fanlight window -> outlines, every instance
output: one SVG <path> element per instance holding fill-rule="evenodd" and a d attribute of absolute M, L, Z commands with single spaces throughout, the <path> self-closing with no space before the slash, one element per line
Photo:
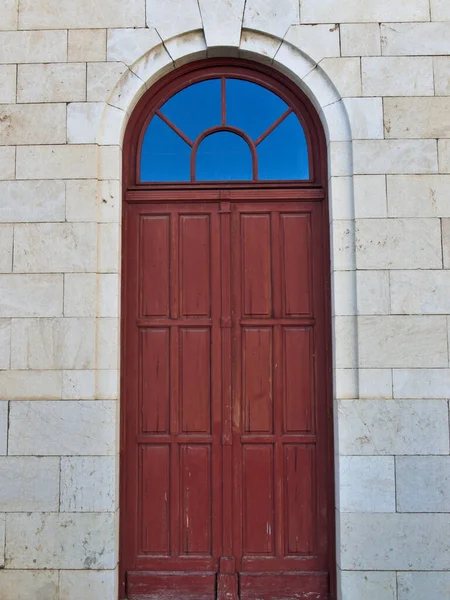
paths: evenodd
<path fill-rule="evenodd" d="M 192 84 L 175 94 L 158 109 L 150 120 L 143 137 L 140 156 L 140 182 L 232 181 L 309 180 L 310 176 L 307 141 L 303 127 L 293 109 L 277 95 L 259 84 L 237 78 L 219 77 Z"/>

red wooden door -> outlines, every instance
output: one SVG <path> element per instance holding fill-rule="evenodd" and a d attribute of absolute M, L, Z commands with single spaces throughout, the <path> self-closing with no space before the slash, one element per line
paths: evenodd
<path fill-rule="evenodd" d="M 329 599 L 329 434 L 327 391 L 327 342 L 323 232 L 327 226 L 322 199 L 296 199 L 294 192 L 262 194 L 266 201 L 252 201 L 253 193 L 200 191 L 194 193 L 173 193 L 174 202 L 158 202 L 158 192 L 152 193 L 151 203 L 126 203 L 124 298 L 124 411 L 121 518 L 127 521 L 121 545 L 121 564 L 126 575 L 128 600 L 214 600 Z"/>

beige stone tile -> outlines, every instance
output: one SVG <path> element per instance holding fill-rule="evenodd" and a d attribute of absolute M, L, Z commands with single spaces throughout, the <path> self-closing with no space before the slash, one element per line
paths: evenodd
<path fill-rule="evenodd" d="M 450 457 L 438 456 L 421 456 L 415 457 L 397 456 L 396 462 L 397 511 L 413 513 L 447 512 L 450 504 Z"/>
<path fill-rule="evenodd" d="M 95 271 L 96 261 L 96 225 L 92 223 L 59 223 L 57 224 L 21 224 L 15 226 L 14 261 L 14 271 L 23 273 L 89 272 Z M 57 247 L 59 252 L 54 252 Z"/>
<path fill-rule="evenodd" d="M 12 271 L 13 245 L 13 225 L 4 225 L 0 224 L 0 273 L 9 273 Z"/>
<path fill-rule="evenodd" d="M 392 398 L 392 390 L 393 386 L 392 381 L 392 369 L 359 369 L 359 386 L 360 398 L 380 399 Z"/>
<path fill-rule="evenodd" d="M 0 63 L 30 63 L 53 62 L 63 62 L 67 60 L 67 32 L 64 30 L 56 31 L 0 31 Z"/>
<path fill-rule="evenodd" d="M 378 314 L 389 314 L 390 303 L 389 280 L 389 272 L 380 270 L 358 270 L 356 273 L 357 289 L 357 309 L 359 315 L 367 314 L 371 315 Z"/>
<path fill-rule="evenodd" d="M 331 80 L 342 98 L 349 97 L 356 97 L 361 95 L 361 77 L 360 58 L 324 58 L 320 63 L 319 68 L 322 68 Z"/>
<path fill-rule="evenodd" d="M 333 315 L 356 315 L 356 282 L 355 271 L 335 271 L 332 276 L 332 297 L 334 302 Z"/>
<path fill-rule="evenodd" d="M 11 570 L 8 569 L 0 571 L 0 600 L 9 600 L 12 598 L 20 598 L 24 600 L 37 600 L 40 598 L 47 600 L 58 600 L 58 573 L 55 571 L 41 570 Z"/>
<path fill-rule="evenodd" d="M 330 57 L 340 57 L 339 34 L 339 28 L 333 23 L 324 25 L 294 25 L 289 28 L 285 40 L 297 47 L 315 62 L 320 62 L 323 58 Z"/>
<path fill-rule="evenodd" d="M 402 2 L 393 2 L 389 0 L 379 0 L 375 3 L 371 0 L 342 0 L 338 2 L 334 0 L 302 0 L 300 17 L 302 22 L 314 23 L 333 22 L 374 22 L 423 21 L 430 21 L 429 8 L 427 0 L 412 0 L 406 4 Z"/>
<path fill-rule="evenodd" d="M 85 100 L 86 96 L 86 64 L 78 63 L 73 64 L 53 63 L 51 64 L 26 64 L 18 66 L 18 84 L 17 94 L 18 102 L 24 103 L 41 102 L 39 103 L 62 102 L 67 102 L 81 100 Z"/>
<path fill-rule="evenodd" d="M 180 7 L 179 0 L 165 0 L 163 3 L 158 0 L 146 0 L 147 27 L 155 27 L 161 37 L 165 40 L 173 37 L 179 34 L 203 28 L 197 0 L 184 0 L 182 5 L 183 19 L 173 17 L 180 12 Z"/>
<path fill-rule="evenodd" d="M 330 187 L 332 200 L 329 204 L 330 212 L 330 220 L 341 220 L 339 219 L 351 220 L 354 218 L 353 182 L 353 178 L 349 177 L 330 177 Z"/>
<path fill-rule="evenodd" d="M 96 365 L 98 369 L 113 370 L 119 368 L 119 321 L 118 314 L 116 318 L 101 318 L 97 320 L 97 357 Z"/>
<path fill-rule="evenodd" d="M 0 371 L 0 399 L 5 400 L 54 400 L 61 399 L 62 381 L 62 371 L 38 371 L 26 370 L 16 371 L 8 370 L 6 371 Z"/>
<path fill-rule="evenodd" d="M 357 325 L 355 316 L 335 316 L 333 319 L 333 335 L 334 345 L 333 349 L 334 357 L 334 367 L 340 369 L 353 369 L 357 367 L 357 359 L 355 351 L 357 347 Z"/>
<path fill-rule="evenodd" d="M 119 273 L 120 232 L 120 226 L 115 223 L 103 223 L 98 225 L 98 273 Z"/>
<path fill-rule="evenodd" d="M 326 107 L 332 104 L 338 104 L 340 99 L 341 99 L 339 93 L 333 83 L 320 72 L 319 68 L 308 68 L 308 72 L 303 77 L 303 82 L 307 87 L 309 96 L 314 98 L 315 102 L 321 107 Z M 309 65 L 313 64 L 309 59 L 305 59 L 306 63 L 305 70 Z M 327 131 L 329 141 L 337 141 L 330 135 Z M 345 126 L 345 117 L 339 121 Z M 327 121 L 328 130 L 330 128 Z M 279 55 L 277 54 L 277 59 Z"/>
<path fill-rule="evenodd" d="M 16 65 L 0 65 L 0 104 L 7 104 L 14 103 L 16 99 Z"/>
<path fill-rule="evenodd" d="M 98 277 L 98 317 L 112 317 L 119 318 L 120 279 L 118 274 L 100 274 Z"/>
<path fill-rule="evenodd" d="M 25 144 L 52 144 L 65 143 L 66 139 L 66 134 L 65 130 L 66 122 L 66 106 L 63 104 L 29 104 L 27 105 L 0 105 L 0 144 L 8 145 Z"/>
<path fill-rule="evenodd" d="M 358 219 L 356 227 L 356 261 L 358 269 L 440 269 L 442 265 L 440 223 L 439 219 Z"/>
<path fill-rule="evenodd" d="M 268 3 L 263 0 L 247 0 L 244 10 L 243 27 L 259 31 L 263 31 L 269 34 L 282 38 L 291 25 L 299 22 L 299 3 L 295 0 L 281 0 L 275 3 Z"/>
<path fill-rule="evenodd" d="M 450 217 L 450 199 L 448 194 L 448 190 L 450 185 L 450 175 L 410 175 L 408 176 L 388 176 L 387 181 L 388 203 L 388 215 L 391 217 Z"/>
<path fill-rule="evenodd" d="M 383 104 L 381 98 L 346 98 L 343 101 L 350 123 L 352 139 L 383 139 Z"/>
<path fill-rule="evenodd" d="M 73 318 L 45 318 L 35 319 L 30 318 L 26 319 L 13 319 L 12 330 L 11 369 L 93 369 L 95 360 L 94 354 L 95 342 L 95 323 L 93 319 Z"/>
<path fill-rule="evenodd" d="M 98 163 L 99 161 L 99 170 L 98 175 L 101 180 L 121 180 L 122 158 L 122 152 L 120 146 L 101 146 L 99 149 Z"/>
<path fill-rule="evenodd" d="M 357 140 L 353 143 L 354 157 L 354 174 L 387 174 L 432 173 L 437 172 L 437 149 L 435 140 Z"/>
<path fill-rule="evenodd" d="M 87 179 L 97 177 L 98 168 L 97 161 L 97 145 L 51 145 L 49 146 L 22 146 L 17 148 L 17 161 L 16 166 L 18 179 L 54 179 L 56 174 L 60 179 Z"/>
<path fill-rule="evenodd" d="M 355 243 L 354 222 L 347 220 L 338 220 L 332 222 L 331 243 L 332 271 L 345 271 L 354 270 L 355 266 Z"/>
<path fill-rule="evenodd" d="M 4 401 L 0 401 L 0 455 L 6 455 L 7 445 L 8 419 L 8 402 Z M 0 566 L 2 563 L 2 557 L 0 553 Z M 2 536 L 0 531 L 0 542 L 1 544 Z M 0 377 L 2 373 L 0 370 Z M 1 545 L 0 548 L 4 548 Z M 1 529 L 1 523 L 0 526 Z"/>
<path fill-rule="evenodd" d="M 91 144 L 97 141 L 101 121 L 106 105 L 102 102 L 82 102 L 78 103 L 72 103 L 67 106 L 67 140 L 69 144 Z"/>
<path fill-rule="evenodd" d="M 442 235 L 443 257 L 443 262 L 446 269 L 450 268 L 450 218 L 446 218 L 441 220 L 442 226 Z"/>
<path fill-rule="evenodd" d="M 88 567 L 92 569 L 112 568 L 115 563 L 114 538 L 114 517 L 111 513 L 99 514 L 68 513 L 64 514 L 50 513 L 13 514 L 7 515 L 6 530 L 6 561 L 9 568 L 81 569 Z"/>
<path fill-rule="evenodd" d="M 5 222 L 48 222 L 65 220 L 65 196 L 64 181 L 47 181 L 35 180 L 33 181 L 0 181 L 0 221 Z"/>
<path fill-rule="evenodd" d="M 115 370 L 96 370 L 96 398 L 101 399 L 117 399 L 119 396 L 119 372 L 116 368 Z"/>
<path fill-rule="evenodd" d="M 62 399 L 67 400 L 78 400 L 76 399 L 90 400 L 95 398 L 95 371 L 91 370 L 67 370 L 63 372 L 62 395 Z"/>
<path fill-rule="evenodd" d="M 239 56 L 243 58 L 253 58 L 256 53 L 259 57 L 260 61 L 270 65 L 280 46 L 280 41 L 275 38 L 270 37 L 258 32 L 243 30 L 241 33 Z"/>
<path fill-rule="evenodd" d="M 48 0 L 44 3 L 37 4 L 30 0 L 21 0 L 19 14 L 19 29 L 59 29 L 126 27 L 145 27 L 145 3 L 139 0 L 130 0 L 125 3 L 118 0 L 101 0 L 93 3 L 88 0 L 80 0 L 76 3 L 66 0 Z"/>
<path fill-rule="evenodd" d="M 68 60 L 71 62 L 81 62 L 102 61 L 106 61 L 106 29 L 71 29 L 68 33 Z"/>
<path fill-rule="evenodd" d="M 450 96 L 450 57 L 446 56 L 446 57 L 433 57 L 434 77 L 434 87 L 436 96 Z"/>
<path fill-rule="evenodd" d="M 245 0 L 230 0 L 226 3 L 213 3 L 209 0 L 199 0 L 199 6 L 207 44 L 208 48 L 216 46 L 224 46 L 239 47 L 242 17 L 244 10 Z"/>
<path fill-rule="evenodd" d="M 450 314 L 450 271 L 437 270 L 433 271 L 422 270 L 418 271 L 407 270 L 409 271 L 392 271 L 390 275 L 391 305 L 391 314 Z"/>
<path fill-rule="evenodd" d="M 18 0 L 3 0 L 2 7 L 2 20 L 0 26 L 0 30 L 13 30 L 17 29 L 17 20 L 18 4 Z"/>
<path fill-rule="evenodd" d="M 0 515 L 0 545 L 1 543 L 0 550 L 0 567 L 3 569 L 5 565 L 5 524 L 6 518 L 5 520 L 5 515 Z"/>
<path fill-rule="evenodd" d="M 63 302 L 63 276 L 56 274 L 34 274 L 30 275 L 14 274 L 2 274 L 0 278 L 0 317 L 53 317 L 62 316 Z"/>
<path fill-rule="evenodd" d="M 437 598 L 445 598 L 449 591 L 450 587 L 450 572 L 400 572 L 397 574 L 398 588 L 398 600 L 421 600 L 429 595 L 432 589 Z"/>
<path fill-rule="evenodd" d="M 384 98 L 384 113 L 386 137 L 397 138 L 425 138 L 450 137 L 450 98 L 442 97 L 435 97 L 431 98 Z"/>
<path fill-rule="evenodd" d="M 97 192 L 98 182 L 94 179 L 82 179 L 78 180 L 66 180 L 66 220 L 72 222 L 95 222 L 97 219 Z"/>
<path fill-rule="evenodd" d="M 396 510 L 394 457 L 376 456 L 340 456 L 339 461 L 339 497 L 338 510 L 342 512 L 357 513 L 388 513 Z"/>
<path fill-rule="evenodd" d="M 450 387 L 450 370 L 443 368 L 441 369 L 394 369 L 393 374 L 393 381 L 394 397 L 399 398 L 447 398 Z"/>
<path fill-rule="evenodd" d="M 131 65 L 152 48 L 161 44 L 161 40 L 155 29 L 130 29 L 123 28 L 119 29 L 112 29 L 108 30 L 107 41 L 107 61 L 121 61 L 127 65 Z"/>
<path fill-rule="evenodd" d="M 356 218 L 383 218 L 387 216 L 386 183 L 384 175 L 358 175 L 353 178 L 354 186 L 354 209 Z"/>
<path fill-rule="evenodd" d="M 113 598 L 115 593 L 115 571 L 105 571 L 107 570 L 97 571 L 68 570 L 70 571 L 60 571 L 60 591 L 59 600 L 96 600 L 109 598 Z"/>
<path fill-rule="evenodd" d="M 390 56 L 418 56 L 445 55 L 450 52 L 450 23 L 434 23 L 395 23 L 387 25 L 381 24 L 382 55 Z M 407 8 L 409 5 L 403 5 Z"/>
<path fill-rule="evenodd" d="M 61 501 L 60 508 L 61 512 L 112 512 L 116 509 L 115 489 L 116 456 L 109 457 L 61 457 Z"/>
<path fill-rule="evenodd" d="M 334 383 L 335 397 L 339 399 L 346 398 L 354 398 L 358 397 L 358 393 L 357 370 L 349 368 L 350 369 L 334 369 Z"/>
<path fill-rule="evenodd" d="M 397 600 L 396 589 L 396 572 L 354 571 L 342 571 L 340 575 L 341 589 L 342 597 L 346 600 L 381 600 Z"/>
<path fill-rule="evenodd" d="M 10 319 L 4 319 L 0 318 L 0 369 L 9 369 L 10 365 L 11 334 L 11 323 Z"/>
<path fill-rule="evenodd" d="M 450 21 L 450 7 L 447 0 L 430 0 L 431 16 L 432 21 Z"/>
<path fill-rule="evenodd" d="M 341 567 L 345 569 L 404 570 L 433 570 L 447 568 L 446 555 L 448 544 L 448 531 L 450 527 L 450 515 L 394 514 L 344 514 L 341 518 Z M 427 553 L 422 550 L 427 547 Z"/>
<path fill-rule="evenodd" d="M 358 320 L 359 330 L 359 361 L 361 368 L 419 368 L 448 367 L 448 358 L 446 320 L 445 316 L 411 316 L 361 316 Z"/>
<path fill-rule="evenodd" d="M 126 64 L 119 62 L 110 62 L 106 63 L 100 62 L 95 62 L 87 64 L 87 100 L 97 102 L 107 101 L 114 88 L 122 76 L 127 70 Z"/>
<path fill-rule="evenodd" d="M 8 146 L 0 146 L 0 180 L 6 180 L 15 179 L 15 164 L 16 148 Z"/>
<path fill-rule="evenodd" d="M 32 512 L 37 511 L 54 512 L 59 510 L 59 485 L 60 469 L 59 458 L 25 457 L 6 457 L 0 459 L 0 476 L 2 483 L 0 487 L 0 512 Z"/>
<path fill-rule="evenodd" d="M 342 56 L 376 56 L 381 54 L 380 28 L 378 23 L 343 23 L 340 28 L 341 48 Z"/>
<path fill-rule="evenodd" d="M 450 173 L 450 139 L 439 139 L 438 142 L 438 148 L 439 170 L 440 173 Z"/>
<path fill-rule="evenodd" d="M 102 180 L 100 183 L 100 190 L 98 218 L 99 222 L 109 222 L 118 223 L 121 219 L 122 197 L 122 189 L 119 181 L 115 180 Z"/>
<path fill-rule="evenodd" d="M 341 455 L 424 455 L 429 454 L 448 455 L 449 443 L 447 402 L 443 400 L 340 400 L 338 411 L 339 450 Z M 372 563 L 371 568 L 376 566 Z"/>
<path fill-rule="evenodd" d="M 95 316 L 97 308 L 97 275 L 94 273 L 77 273 L 71 274 L 67 273 L 64 277 L 64 315 L 67 317 L 91 317 Z"/>
<path fill-rule="evenodd" d="M 434 92 L 432 57 L 364 57 L 361 62 L 362 70 L 362 88 L 364 96 L 433 96 Z"/>
<path fill-rule="evenodd" d="M 115 455 L 116 422 L 116 401 L 75 401 L 67 400 L 63 402 L 59 401 L 10 402 L 9 455 L 71 456 L 76 455 Z M 53 568 L 50 564 L 42 563 L 48 568 Z"/>

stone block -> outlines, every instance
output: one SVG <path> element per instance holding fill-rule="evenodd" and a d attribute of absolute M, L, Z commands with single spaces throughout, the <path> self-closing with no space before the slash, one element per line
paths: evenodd
<path fill-rule="evenodd" d="M 450 21 L 450 6 L 446 0 L 430 0 L 431 16 L 432 21 Z"/>
<path fill-rule="evenodd" d="M 109 370 L 118 369 L 119 353 L 119 320 L 117 314 L 116 318 L 101 318 L 97 320 L 97 360 L 96 365 L 98 369 L 104 369 Z"/>
<path fill-rule="evenodd" d="M 444 455 L 448 454 L 449 446 L 448 417 L 447 401 L 443 400 L 340 400 L 338 410 L 339 448 L 341 455 L 424 455 L 429 454 Z"/>
<path fill-rule="evenodd" d="M 324 58 L 320 63 L 319 68 L 323 69 L 334 85 L 342 98 L 361 96 L 361 71 L 360 58 Z"/>
<path fill-rule="evenodd" d="M 365 512 L 374 513 L 395 512 L 396 508 L 395 499 L 395 474 L 394 457 L 386 456 L 340 456 L 339 461 L 339 504 L 338 511 L 343 512 Z"/>
<path fill-rule="evenodd" d="M 98 244 L 99 248 L 98 265 L 98 273 L 115 273 L 119 272 L 120 233 L 120 228 L 119 224 L 113 223 L 103 223 L 98 226 Z"/>
<path fill-rule="evenodd" d="M 87 101 L 100 102 L 107 101 L 114 88 L 122 76 L 127 70 L 126 65 L 122 62 L 92 62 L 87 65 Z"/>
<path fill-rule="evenodd" d="M 450 52 L 450 23 L 440 23 L 436 22 L 422 23 L 403 23 L 402 22 L 387 25 L 381 24 L 381 32 L 382 54 L 389 56 L 417 56 L 448 55 Z M 407 8 L 409 5 L 403 5 Z"/>
<path fill-rule="evenodd" d="M 75 102 L 68 105 L 67 110 L 67 142 L 70 144 L 91 144 L 97 141 L 101 121 L 105 108 L 104 102 L 83 102 L 77 103 Z"/>
<path fill-rule="evenodd" d="M 439 139 L 438 142 L 439 173 L 450 173 L 450 139 Z"/>
<path fill-rule="evenodd" d="M 130 0 L 125 3 L 118 0 L 100 1 L 93 3 L 88 0 L 79 0 L 75 3 L 68 0 L 48 0 L 44 3 L 36 3 L 31 0 L 21 0 L 19 14 L 19 29 L 61 29 L 127 27 L 145 27 L 145 2 L 141 0 Z"/>
<path fill-rule="evenodd" d="M 0 512 L 31 512 L 35 511 L 50 512 L 57 512 L 59 508 L 59 494 L 60 462 L 58 458 L 26 457 L 1 457 L 0 462 L 0 478 L 2 482 L 0 489 Z"/>
<path fill-rule="evenodd" d="M 450 572 L 400 572 L 397 574 L 398 590 L 398 600 L 422 600 L 429 597 L 431 590 L 435 597 L 443 599 L 448 597 L 450 589 Z"/>
<path fill-rule="evenodd" d="M 56 571 L 20 570 L 8 570 L 0 570 L 0 600 L 10 600 L 13 598 L 19 598 L 22 600 L 58 600 L 58 574 Z"/>
<path fill-rule="evenodd" d="M 353 143 L 354 157 L 354 174 L 385 174 L 434 173 L 438 171 L 436 142 L 432 140 L 392 140 L 357 140 Z"/>
<path fill-rule="evenodd" d="M 381 315 L 385 314 L 389 314 L 390 295 L 389 288 L 389 271 L 367 270 L 369 271 L 359 270 L 356 272 L 357 292 L 357 310 L 358 314 L 362 315 L 366 314 L 371 315 L 377 314 Z"/>
<path fill-rule="evenodd" d="M 290 27 L 284 39 L 299 49 L 311 59 L 318 63 L 323 59 L 329 57 L 340 57 L 339 32 L 339 27 L 334 24 L 322 25 L 294 25 Z"/>
<path fill-rule="evenodd" d="M 29 103 L 36 102 L 40 103 L 59 102 L 68 102 L 86 99 L 86 65 L 81 63 L 75 64 L 52 63 L 54 64 L 26 64 L 18 66 L 17 100 L 21 103 Z"/>
<path fill-rule="evenodd" d="M 450 199 L 448 194 L 448 190 L 450 185 L 450 176 L 446 175 L 410 175 L 408 176 L 387 176 L 387 183 L 388 205 L 388 215 L 391 217 L 450 217 Z"/>
<path fill-rule="evenodd" d="M 446 569 L 448 565 L 447 559 L 448 545 L 448 532 L 450 528 L 450 514 L 356 514 L 343 513 L 341 517 L 341 567 L 350 570 L 390 570 L 413 571 Z"/>
<path fill-rule="evenodd" d="M 434 76 L 434 87 L 436 96 L 450 96 L 450 57 L 439 57 L 437 56 L 433 58 Z"/>
<path fill-rule="evenodd" d="M 357 398 L 358 396 L 357 369 L 334 369 L 334 385 L 335 395 L 337 399 L 348 398 Z"/>
<path fill-rule="evenodd" d="M 66 139 L 66 106 L 63 104 L 26 104 L 22 105 L 0 105 L 0 144 L 6 145 L 29 144 L 52 144 L 65 143 Z"/>
<path fill-rule="evenodd" d="M 114 369 L 110 370 L 96 370 L 96 397 L 99 399 L 117 399 L 119 396 L 119 373 L 118 369 Z"/>
<path fill-rule="evenodd" d="M 386 183 L 386 179 L 384 175 L 358 175 L 353 178 L 354 190 L 354 209 L 356 218 L 382 218 L 387 216 Z"/>
<path fill-rule="evenodd" d="M 0 63 L 26 63 L 65 62 L 67 59 L 67 32 L 63 30 L 56 31 L 0 31 Z"/>
<path fill-rule="evenodd" d="M 419 368 L 448 367 L 448 359 L 445 317 L 441 316 L 411 316 L 365 316 L 359 317 L 359 350 L 360 366 L 364 368 Z"/>
<path fill-rule="evenodd" d="M 0 317 L 53 317 L 62 316 L 63 300 L 63 276 L 55 274 L 23 275 L 17 274 L 0 275 Z"/>
<path fill-rule="evenodd" d="M 15 166 L 16 148 L 8 146 L 0 146 L 0 180 L 9 180 L 15 178 Z"/>
<path fill-rule="evenodd" d="M 5 515 L 0 515 L 0 568 L 3 569 L 5 564 L 5 526 L 6 522 Z"/>
<path fill-rule="evenodd" d="M 342 571 L 340 575 L 341 593 L 344 600 L 397 600 L 396 587 L 396 572 L 354 571 Z"/>
<path fill-rule="evenodd" d="M 180 8 L 179 0 L 165 0 L 163 3 L 158 0 L 146 0 L 146 4 L 147 26 L 155 28 L 163 40 L 171 38 L 181 33 L 197 30 L 202 28 L 202 22 L 197 0 L 184 0 L 182 5 L 183 19 L 173 18 L 179 12 Z"/>
<path fill-rule="evenodd" d="M 72 29 L 68 31 L 68 60 L 71 62 L 81 62 L 106 61 L 106 29 Z"/>
<path fill-rule="evenodd" d="M 442 269 L 441 235 L 439 219 L 399 219 L 358 219 L 356 226 L 356 263 L 359 269 Z"/>
<path fill-rule="evenodd" d="M 57 318 L 49 319 L 45 318 L 35 319 L 14 319 L 12 329 L 11 369 L 90 369 L 94 367 L 95 357 L 95 319 L 68 318 Z"/>
<path fill-rule="evenodd" d="M 421 513 L 438 512 L 444 513 L 449 511 L 450 503 L 450 456 L 419 456 L 415 457 L 399 456 L 396 461 L 397 512 Z"/>
<path fill-rule="evenodd" d="M 383 139 L 383 104 L 381 98 L 346 98 L 343 101 L 350 123 L 352 135 L 352 139 Z"/>
<path fill-rule="evenodd" d="M 362 88 L 364 96 L 433 96 L 434 92 L 432 57 L 366 57 L 361 60 L 362 70 Z"/>
<path fill-rule="evenodd" d="M 356 315 L 356 277 L 354 271 L 335 271 L 332 276 L 332 297 L 334 302 L 333 315 Z"/>
<path fill-rule="evenodd" d="M 96 300 L 97 296 L 97 275 L 94 273 L 86 273 L 80 274 L 65 274 L 64 279 L 64 315 L 67 317 L 92 317 L 96 316 L 97 304 Z"/>
<path fill-rule="evenodd" d="M 61 457 L 61 501 L 60 508 L 61 512 L 112 512 L 116 509 L 115 490 L 115 479 L 116 457 Z"/>
<path fill-rule="evenodd" d="M 9 443 L 8 450 L 10 455 L 70 456 L 99 455 L 113 455 L 115 451 L 116 423 L 116 403 L 112 401 L 68 401 L 11 402 L 10 411 Z M 51 568 L 49 564 L 45 567 Z"/>
<path fill-rule="evenodd" d="M 12 271 L 13 245 L 13 225 L 4 225 L 0 224 L 0 273 L 9 273 Z"/>
<path fill-rule="evenodd" d="M 15 65 L 0 65 L 0 104 L 7 104 L 14 103 L 16 98 L 16 69 Z"/>
<path fill-rule="evenodd" d="M 260 61 L 270 65 L 280 46 L 280 42 L 275 38 L 269 37 L 259 32 L 243 30 L 241 33 L 241 37 L 239 51 L 239 57 L 253 59 L 255 53 L 259 56 Z"/>
<path fill-rule="evenodd" d="M 72 222 L 97 222 L 97 191 L 98 183 L 96 179 L 88 180 L 66 180 L 66 220 Z"/>
<path fill-rule="evenodd" d="M 6 526 L 6 563 L 8 568 L 15 569 L 104 569 L 112 569 L 115 565 L 114 536 L 114 514 L 54 513 L 38 513 L 18 514 L 12 513 L 7 515 Z"/>
<path fill-rule="evenodd" d="M 97 218 L 99 222 L 108 222 L 119 223 L 121 220 L 122 196 L 122 188 L 119 181 L 115 180 L 102 180 L 100 183 L 100 195 L 98 200 L 99 208 Z"/>
<path fill-rule="evenodd" d="M 209 0 L 198 0 L 206 40 L 208 48 L 215 47 L 238 47 L 240 42 L 240 36 L 245 4 L 245 0 L 228 0 L 227 3 L 213 3 Z"/>
<path fill-rule="evenodd" d="M 336 220 L 332 222 L 331 241 L 332 269 L 334 271 L 345 270 L 343 271 L 354 270 L 355 267 L 354 224 L 351 220 Z"/>
<path fill-rule="evenodd" d="M 359 369 L 359 390 L 360 398 L 368 398 L 372 399 L 381 398 L 392 398 L 393 393 L 392 374 L 391 369 Z"/>
<path fill-rule="evenodd" d="M 21 224 L 15 226 L 14 249 L 14 271 L 23 273 L 91 272 L 95 271 L 96 261 L 96 227 L 94 223 L 59 223 L 57 224 Z"/>
<path fill-rule="evenodd" d="M 335 176 L 353 176 L 353 154 L 352 150 L 353 144 L 349 142 L 335 142 L 331 141 L 329 144 L 329 164 L 331 173 Z"/>
<path fill-rule="evenodd" d="M 120 180 L 122 165 L 122 149 L 118 146 L 99 146 L 98 165 L 98 177 L 102 180 Z M 93 176 L 97 178 L 97 175 Z"/>
<path fill-rule="evenodd" d="M 349 177 L 336 177 L 332 176 L 329 181 L 330 188 L 331 192 L 332 202 L 330 202 L 330 213 L 329 215 L 330 221 L 335 220 L 352 220 L 354 217 L 353 182 L 353 178 Z"/>
<path fill-rule="evenodd" d="M 142 56 L 152 48 L 161 44 L 161 39 L 155 29 L 130 29 L 123 28 L 119 29 L 112 29 L 108 30 L 107 41 L 107 61 L 119 61 L 124 63 L 129 66 L 136 62 Z"/>
<path fill-rule="evenodd" d="M 406 4 L 402 2 L 393 2 L 389 0 L 379 0 L 375 3 L 371 0 L 342 0 L 338 1 L 334 0 L 302 0 L 301 7 L 301 22 L 313 23 L 334 22 L 338 23 L 347 22 L 353 23 L 360 22 L 368 22 L 429 21 L 429 7 L 427 0 L 413 0 Z"/>
<path fill-rule="evenodd" d="M 2 30 L 13 30 L 17 29 L 18 0 L 4 0 L 2 6 L 2 21 L 0 26 Z"/>
<path fill-rule="evenodd" d="M 386 137 L 391 138 L 427 138 L 450 137 L 450 98 L 444 97 L 434 97 L 430 98 L 384 98 L 384 114 Z"/>
<path fill-rule="evenodd" d="M 8 416 L 8 401 L 0 401 L 0 455 L 2 456 L 6 455 L 7 448 Z M 1 554 L 0 552 L 0 566 L 1 564 Z M 0 544 L 2 537 L 0 533 Z M 0 548 L 2 548 L 1 544 Z"/>
<path fill-rule="evenodd" d="M 115 590 L 115 581 L 116 575 L 114 571 L 86 571 L 80 570 L 74 571 L 70 570 L 68 571 L 60 571 L 60 585 L 59 600 L 97 600 L 114 598 Z"/>
<path fill-rule="evenodd" d="M 30 370 L 20 371 L 9 370 L 5 371 L 0 371 L 0 399 L 9 400 L 52 400 L 61 398 L 62 382 L 62 375 L 61 371 L 34 371 Z"/>
<path fill-rule="evenodd" d="M 390 277 L 391 305 L 391 314 L 450 314 L 450 271 L 439 270 L 433 271 L 422 271 L 392 271 Z"/>
<path fill-rule="evenodd" d="M 17 156 L 16 175 L 18 179 L 54 179 L 56 174 L 59 179 L 87 179 L 96 178 L 98 174 L 97 151 L 97 145 L 50 145 L 46 146 L 22 146 L 17 148 Z"/>
<path fill-rule="evenodd" d="M 4 319 L 0 318 L 0 369 L 9 369 L 10 365 L 11 341 L 11 319 Z M 1 275 L 0 280 L 1 282 Z"/>
<path fill-rule="evenodd" d="M 450 388 L 450 369 L 395 369 L 393 372 L 393 389 L 395 398 L 443 398 L 448 397 Z"/>
<path fill-rule="evenodd" d="M 341 25 L 340 30 L 342 56 L 376 56 L 381 54 L 381 50 L 380 27 L 378 23 L 346 23 Z"/>
<path fill-rule="evenodd" d="M 75 400 L 79 399 L 88 400 L 95 398 L 95 371 L 91 370 L 63 370 L 62 395 L 62 399 L 66 399 Z"/>
<path fill-rule="evenodd" d="M 450 268 L 450 218 L 445 218 L 447 219 L 442 219 L 442 236 L 443 254 L 443 258 L 444 268 Z"/>
<path fill-rule="evenodd" d="M 335 368 L 357 368 L 355 350 L 357 347 L 357 338 L 356 319 L 352 316 L 337 316 L 333 318 L 334 362 Z"/>
<path fill-rule="evenodd" d="M 98 276 L 98 317 L 112 317 L 119 318 L 119 313 L 120 283 L 118 274 L 102 274 Z"/>
<path fill-rule="evenodd" d="M 63 181 L 48 181 L 35 180 L 31 181 L 0 181 L 0 222 L 48 222 L 65 220 L 65 187 Z"/>

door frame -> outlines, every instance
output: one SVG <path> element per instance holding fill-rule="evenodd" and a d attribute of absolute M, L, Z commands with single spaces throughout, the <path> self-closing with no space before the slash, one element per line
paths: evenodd
<path fill-rule="evenodd" d="M 216 202 L 238 200 L 245 202 L 272 200 L 276 191 L 277 200 L 298 200 L 319 201 L 322 206 L 324 277 L 325 306 L 324 319 L 326 364 L 324 369 L 327 404 L 327 474 L 328 522 L 330 594 L 330 600 L 335 600 L 337 587 L 336 572 L 335 486 L 332 367 L 331 287 L 327 160 L 327 147 L 325 135 L 318 113 L 309 99 L 292 81 L 272 68 L 249 60 L 228 58 L 199 60 L 182 66 L 157 81 L 142 97 L 131 114 L 124 136 L 122 162 L 122 231 L 120 357 L 120 463 L 119 518 L 119 599 L 125 598 L 125 585 L 124 544 L 127 537 L 126 521 L 120 517 L 127 507 L 127 496 L 124 477 L 126 458 L 124 450 L 126 444 L 127 396 L 127 364 L 125 358 L 127 354 L 126 319 L 128 302 L 126 285 L 128 268 L 127 241 L 127 205 L 136 203 L 193 202 L 197 200 L 201 189 L 201 202 Z M 139 156 L 138 152 L 146 126 L 160 103 L 190 83 L 204 78 L 204 74 L 223 74 L 225 70 L 228 76 L 239 75 L 260 83 L 279 94 L 282 88 L 284 97 L 295 110 L 304 128 L 307 141 L 312 175 L 310 181 L 226 182 L 146 183 L 138 183 Z"/>

